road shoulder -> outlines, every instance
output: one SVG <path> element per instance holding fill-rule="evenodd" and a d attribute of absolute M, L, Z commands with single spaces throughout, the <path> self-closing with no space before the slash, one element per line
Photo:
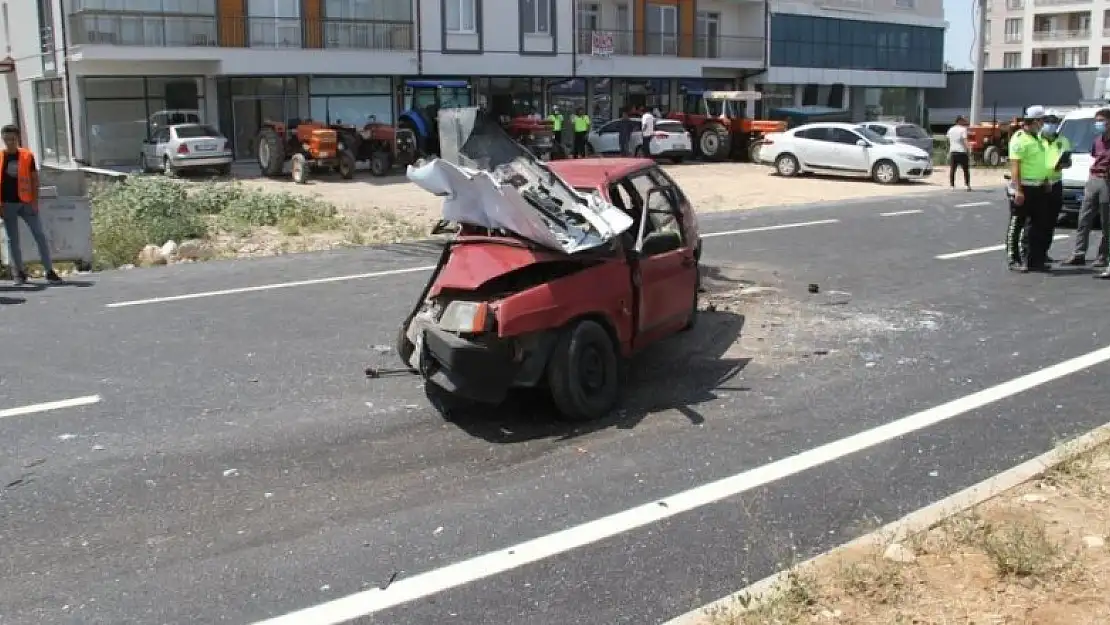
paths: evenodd
<path fill-rule="evenodd" d="M 1033 459 L 906 516 L 871 533 L 669 621 L 665 625 L 744 625 L 825 622 L 930 622 L 935 618 L 955 618 L 972 622 L 1008 622 L 1010 617 L 1048 623 L 1103 623 L 1110 619 L 1110 607 L 1103 601 L 1110 591 L 1110 434 L 1109 423 Z"/>

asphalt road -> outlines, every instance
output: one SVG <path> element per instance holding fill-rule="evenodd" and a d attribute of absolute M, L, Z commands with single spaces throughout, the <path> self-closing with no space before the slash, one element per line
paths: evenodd
<path fill-rule="evenodd" d="M 706 313 L 696 332 L 660 346 L 634 365 L 623 408 L 608 422 L 575 431 L 550 420 L 550 408 L 527 397 L 507 407 L 449 422 L 430 409 L 413 377 L 363 378 L 364 366 L 396 362 L 383 350 L 423 283 L 434 250 L 421 245 L 100 274 L 85 283 L 36 291 L 0 288 L 0 538 L 0 624 L 253 623 L 325 603 L 320 612 L 295 615 L 288 623 L 320 625 L 336 615 L 359 616 L 359 624 L 656 624 L 1043 452 L 1058 441 L 1103 423 L 1100 387 L 1110 355 L 1045 377 L 1035 389 L 970 395 L 1110 344 L 1105 285 L 1081 270 L 1046 275 L 1009 273 L 998 250 L 947 256 L 1000 244 L 1007 214 L 1000 189 L 707 215 L 702 221 L 714 297 L 729 301 L 743 276 L 772 280 L 784 291 L 772 300 L 747 300 Z M 910 423 L 897 438 L 875 427 Z"/>

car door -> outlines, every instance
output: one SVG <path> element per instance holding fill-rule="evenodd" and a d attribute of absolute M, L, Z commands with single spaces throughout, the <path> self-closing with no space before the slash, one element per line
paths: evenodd
<path fill-rule="evenodd" d="M 600 154 L 605 154 L 619 151 L 619 120 L 614 120 L 603 125 L 598 129 L 595 150 Z"/>
<path fill-rule="evenodd" d="M 167 153 L 167 149 L 170 139 L 170 131 L 168 127 L 164 127 L 156 130 L 152 137 L 152 153 L 151 166 L 155 168 L 160 168 Z"/>
<path fill-rule="evenodd" d="M 831 148 L 829 142 L 829 128 L 821 126 L 816 126 L 797 130 L 794 135 L 797 148 L 797 157 L 807 166 L 820 169 L 827 168 L 832 158 Z"/>
<path fill-rule="evenodd" d="M 865 140 L 863 136 L 845 128 L 837 127 L 831 129 L 831 140 L 830 144 L 833 156 L 830 168 L 854 174 L 865 173 L 870 170 L 870 148 L 859 145 L 861 141 L 869 147 L 871 142 Z"/>
<path fill-rule="evenodd" d="M 633 204 L 640 212 L 633 227 L 637 229 L 636 239 L 639 252 L 634 262 L 633 279 L 636 295 L 636 336 L 633 346 L 637 349 L 677 331 L 685 325 L 692 310 L 697 286 L 697 264 L 693 242 L 687 241 L 683 232 L 680 202 L 676 190 L 648 169 L 629 176 L 624 186 Z"/>

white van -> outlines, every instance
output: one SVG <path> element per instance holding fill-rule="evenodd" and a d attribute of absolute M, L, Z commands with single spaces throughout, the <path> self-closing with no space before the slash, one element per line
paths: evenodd
<path fill-rule="evenodd" d="M 1110 108 L 1110 105 L 1095 107 L 1084 107 L 1070 111 L 1063 118 L 1059 133 L 1068 139 L 1072 148 L 1072 166 L 1063 171 L 1063 213 L 1060 218 L 1077 218 L 1082 201 L 1083 194 L 1092 161 L 1090 154 L 1095 134 L 1093 125 L 1095 113 L 1103 108 Z"/>

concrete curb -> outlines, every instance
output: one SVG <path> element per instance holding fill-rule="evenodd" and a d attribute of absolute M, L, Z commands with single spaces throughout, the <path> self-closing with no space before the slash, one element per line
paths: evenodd
<path fill-rule="evenodd" d="M 899 541 L 910 535 L 918 533 L 1043 474 L 1049 469 L 1110 441 L 1110 422 L 1072 440 L 1058 446 L 1048 452 L 890 523 L 877 530 L 808 560 L 791 568 L 765 578 L 743 589 L 668 621 L 662 625 L 706 625 L 707 610 L 735 610 L 742 605 L 741 599 L 747 601 L 749 611 L 773 596 L 784 584 L 790 574 L 813 565 L 818 560 L 852 549 Z"/>

